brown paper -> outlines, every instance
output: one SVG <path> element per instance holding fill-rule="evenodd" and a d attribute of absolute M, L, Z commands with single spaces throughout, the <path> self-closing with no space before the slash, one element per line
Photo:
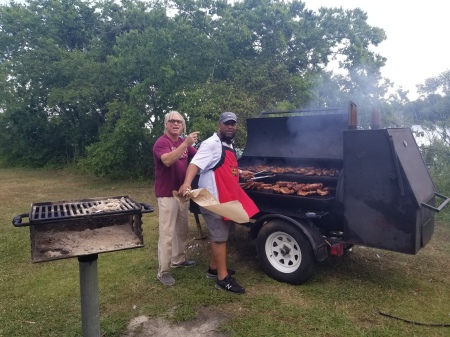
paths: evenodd
<path fill-rule="evenodd" d="M 181 203 L 181 207 L 184 208 L 187 200 L 191 199 L 199 205 L 210 211 L 220 215 L 233 221 L 237 223 L 245 223 L 249 222 L 249 218 L 241 203 L 236 200 L 224 203 L 221 204 L 208 190 L 201 188 L 190 191 L 186 196 L 180 196 L 177 191 L 173 191 L 173 196 Z"/>

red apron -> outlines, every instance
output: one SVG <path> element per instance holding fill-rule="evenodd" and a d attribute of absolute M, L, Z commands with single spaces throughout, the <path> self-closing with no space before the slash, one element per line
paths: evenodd
<path fill-rule="evenodd" d="M 222 159 L 214 169 L 215 178 L 218 192 L 219 200 L 220 203 L 224 203 L 235 200 L 239 201 L 250 218 L 255 214 L 259 212 L 259 209 L 241 187 L 239 184 L 239 171 L 236 156 L 234 150 L 226 146 L 222 146 L 223 150 Z"/>

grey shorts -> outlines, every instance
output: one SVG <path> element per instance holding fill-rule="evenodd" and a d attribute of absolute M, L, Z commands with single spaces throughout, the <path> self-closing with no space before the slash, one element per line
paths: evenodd
<path fill-rule="evenodd" d="M 233 231 L 235 227 L 235 223 L 231 220 L 224 220 L 222 216 L 212 212 L 200 206 L 201 213 L 206 223 L 210 236 L 211 241 L 216 242 L 225 242 L 228 240 L 229 234 Z"/>

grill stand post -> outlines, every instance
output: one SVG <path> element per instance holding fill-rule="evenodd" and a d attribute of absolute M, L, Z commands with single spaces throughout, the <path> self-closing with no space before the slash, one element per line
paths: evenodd
<path fill-rule="evenodd" d="M 97 266 L 98 254 L 90 254 L 92 255 L 80 256 L 78 258 L 79 263 L 80 279 L 81 308 L 82 326 L 82 337 L 100 337 L 99 303 L 98 276 Z"/>

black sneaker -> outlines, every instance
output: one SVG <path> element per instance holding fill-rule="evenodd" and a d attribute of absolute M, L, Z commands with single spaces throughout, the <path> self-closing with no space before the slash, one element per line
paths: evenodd
<path fill-rule="evenodd" d="M 228 275 L 222 280 L 217 280 L 215 286 L 218 289 L 224 290 L 230 292 L 234 294 L 241 294 L 245 293 L 245 288 L 241 287 L 230 275 Z"/>
<path fill-rule="evenodd" d="M 217 269 L 211 269 L 210 266 L 205 274 L 208 279 L 216 279 L 217 277 Z M 228 275 L 233 275 L 235 274 L 235 270 L 227 268 Z"/>

